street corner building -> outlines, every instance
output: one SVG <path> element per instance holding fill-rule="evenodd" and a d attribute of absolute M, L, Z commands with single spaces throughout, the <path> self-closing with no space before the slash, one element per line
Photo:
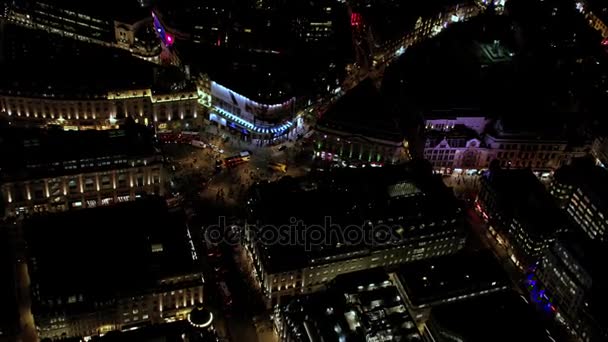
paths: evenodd
<path fill-rule="evenodd" d="M 4 138 L 0 144 L 0 149 L 4 158 L 1 162 L 3 172 L 1 190 L 5 207 L 4 216 L 14 217 L 23 214 L 27 215 L 42 212 L 54 212 L 101 206 L 130 201 L 145 195 L 163 195 L 165 190 L 164 183 L 166 178 L 162 166 L 162 157 L 154 145 L 152 135 L 142 126 L 136 125 L 128 128 L 98 131 L 93 130 L 85 131 L 42 130 L 34 128 L 2 129 Z"/>
<path fill-rule="evenodd" d="M 288 300 L 283 304 L 275 308 L 274 323 L 281 342 L 328 341 L 353 341 L 357 340 L 374 341 L 406 341 L 411 342 L 424 341 L 415 323 L 403 300 L 397 287 L 390 278 L 388 274 L 381 269 L 371 269 L 338 276 L 329 285 L 326 292 L 313 294 L 296 296 Z"/>
<path fill-rule="evenodd" d="M 322 161 L 340 163 L 344 166 L 361 166 L 365 165 L 378 166 L 401 163 L 410 159 L 409 144 L 403 132 L 386 107 L 385 101 L 371 79 L 366 79 L 337 101 L 317 122 L 314 138 L 314 149 L 315 157 Z"/>
<path fill-rule="evenodd" d="M 481 187 L 474 207 L 488 224 L 488 232 L 498 244 L 503 247 L 515 265 L 523 271 L 534 264 L 553 241 L 558 233 L 566 231 L 572 227 L 566 216 L 560 209 L 548 191 L 530 169 L 502 169 L 498 167 L 489 170 L 480 180 Z"/>
<path fill-rule="evenodd" d="M 196 255 L 191 252 L 184 216 L 177 213 L 170 213 L 161 199 L 147 199 L 114 206 L 35 216 L 23 223 L 28 249 L 28 265 L 31 282 L 32 310 L 40 338 L 84 337 L 102 335 L 115 330 L 130 330 L 155 324 L 185 320 L 192 309 L 203 302 L 203 275 L 195 263 Z"/>
<path fill-rule="evenodd" d="M 316 179 L 313 177 L 266 184 L 254 189 L 250 203 L 251 215 L 248 222 L 262 228 L 256 233 L 264 235 L 264 225 L 273 225 L 280 228 L 290 224 L 290 219 L 295 218 L 302 221 L 304 225 L 324 225 L 327 217 L 331 217 L 333 227 L 325 227 L 325 234 L 336 227 L 343 233 L 350 224 L 359 227 L 365 232 L 381 225 L 388 226 L 394 238 L 389 241 L 349 241 L 342 233 L 337 240 L 304 246 L 305 242 L 295 243 L 266 243 L 259 239 L 248 242 L 258 281 L 269 307 L 279 303 L 281 297 L 318 291 L 338 275 L 378 267 L 392 267 L 416 260 L 452 254 L 463 248 L 466 240 L 463 211 L 452 193 L 442 182 L 440 176 L 433 175 L 429 165 L 418 165 L 413 162 L 405 165 L 384 168 L 338 169 Z"/>

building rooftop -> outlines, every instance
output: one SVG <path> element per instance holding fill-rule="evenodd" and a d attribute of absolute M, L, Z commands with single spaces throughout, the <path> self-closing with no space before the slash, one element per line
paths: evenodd
<path fill-rule="evenodd" d="M 528 234 L 539 237 L 546 237 L 566 228 L 568 222 L 564 214 L 557 206 L 554 200 L 545 187 L 532 172 L 530 169 L 496 169 L 489 172 L 484 176 L 482 183 L 489 187 L 496 197 L 499 210 L 508 213 L 524 227 Z"/>
<path fill-rule="evenodd" d="M 3 76 L 0 80 L 0 92 L 8 95 L 40 97 L 54 99 L 106 98 L 108 90 L 136 89 L 149 88 L 155 83 L 154 75 L 170 67 L 163 67 L 135 58 L 127 51 L 110 48 L 19 26 L 6 23 L 3 34 L 4 40 L 3 48 L 0 52 L 0 71 Z"/>
<path fill-rule="evenodd" d="M 397 142 L 403 142 L 404 136 L 396 121 L 392 116 L 386 104 L 386 100 L 383 98 L 371 79 L 367 79 L 361 82 L 338 100 L 334 105 L 330 107 L 317 124 L 318 129 L 337 130 L 355 136 L 369 137 Z"/>
<path fill-rule="evenodd" d="M 608 280 L 604 276 L 604 263 L 608 258 L 608 243 L 598 240 L 589 239 L 587 236 L 578 231 L 574 232 L 569 232 L 562 234 L 558 237 L 558 242 L 576 261 L 592 279 L 593 285 L 595 287 L 592 291 L 596 289 L 602 291 L 608 290 Z"/>
<path fill-rule="evenodd" d="M 77 13 L 89 15 L 96 18 L 110 20 L 114 20 L 125 23 L 132 24 L 136 22 L 150 17 L 150 11 L 144 7 L 140 5 L 140 1 L 132 0 L 127 1 L 121 0 L 90 1 L 70 0 L 38 0 L 35 2 L 47 4 L 56 8 L 74 11 Z"/>
<path fill-rule="evenodd" d="M 195 271 L 187 236 L 184 216 L 180 213 L 169 213 L 162 198 L 151 198 L 112 206 L 61 213 L 35 216 L 27 220 L 24 225 L 29 255 L 29 270 L 36 294 L 36 308 L 41 310 L 59 308 L 70 310 L 90 310 L 107 302 L 144 293 L 161 288 L 160 281 L 168 277 L 187 275 Z"/>
<path fill-rule="evenodd" d="M 385 273 L 382 280 L 375 276 L 369 280 L 366 271 L 350 274 L 347 288 L 343 287 L 340 275 L 326 292 L 312 295 L 296 297 L 281 308 L 286 324 L 285 329 L 296 335 L 302 336 L 301 341 L 368 341 L 372 342 L 389 341 L 421 341 L 421 337 L 396 288 L 390 281 Z"/>
<path fill-rule="evenodd" d="M 568 185 L 582 188 L 585 195 L 593 197 L 593 201 L 595 206 L 602 204 L 608 209 L 608 170 L 596 165 L 593 158 L 580 158 L 573 160 L 571 164 L 560 167 L 555 173 L 555 180 Z"/>
<path fill-rule="evenodd" d="M 252 218 L 261 225 L 272 224 L 282 229 L 289 229 L 288 225 L 294 225 L 293 219 L 302 221 L 303 225 L 316 225 L 325 226 L 329 229 L 342 229 L 351 224 L 360 226 L 385 224 L 393 239 L 390 243 L 408 243 L 422 237 L 432 231 L 442 231 L 452 229 L 460 229 L 460 206 L 450 190 L 429 169 L 428 173 L 411 164 L 406 166 L 360 169 L 344 169 L 332 171 L 324 175 L 297 179 L 284 179 L 278 182 L 260 185 L 254 188 L 251 204 Z M 352 253 L 367 253 L 374 248 L 384 248 L 390 244 L 387 240 L 370 241 L 342 241 L 339 237 L 345 234 L 336 234 L 335 239 L 322 243 L 305 246 L 300 243 L 286 244 L 267 244 L 260 241 L 259 249 L 265 269 L 272 271 L 278 271 L 302 267 L 310 263 L 323 262 L 326 257 L 337 258 L 351 257 Z M 416 229 L 423 224 L 428 225 L 428 229 Z"/>
<path fill-rule="evenodd" d="M 441 257 L 430 260 L 424 260 L 402 265 L 398 272 L 398 276 L 408 296 L 409 301 L 416 307 L 434 305 L 450 299 L 455 300 L 462 300 L 472 294 L 479 294 L 483 291 L 489 291 L 503 289 L 510 285 L 510 281 L 500 265 L 489 250 L 472 253 L 467 251 L 462 251 L 453 256 Z"/>
<path fill-rule="evenodd" d="M 120 158 L 147 157 L 154 156 L 157 152 L 153 144 L 152 133 L 143 126 L 136 125 L 130 128 L 110 130 L 65 131 L 57 129 L 1 128 L 3 139 L 0 143 L 0 150 L 3 156 L 0 166 L 5 179 L 10 180 L 76 173 L 82 172 L 83 169 L 107 169 L 127 166 Z"/>
<path fill-rule="evenodd" d="M 499 342 L 522 341 L 533 341 L 544 342 L 555 341 L 548 337 L 544 327 L 531 306 L 526 303 L 522 297 L 513 291 L 506 291 L 478 297 L 450 304 L 434 307 L 431 312 L 431 322 L 430 327 L 432 332 L 440 337 L 446 337 L 452 340 L 461 340 L 469 342 L 475 342 L 494 341 Z"/>

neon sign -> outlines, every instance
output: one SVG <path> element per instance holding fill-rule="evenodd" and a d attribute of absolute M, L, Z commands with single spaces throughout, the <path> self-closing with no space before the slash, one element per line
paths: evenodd
<path fill-rule="evenodd" d="M 153 22 L 154 28 L 157 34 L 158 35 L 165 46 L 168 47 L 172 46 L 174 42 L 174 38 L 171 34 L 167 33 L 165 29 L 157 15 L 153 12 L 152 11 Z"/>

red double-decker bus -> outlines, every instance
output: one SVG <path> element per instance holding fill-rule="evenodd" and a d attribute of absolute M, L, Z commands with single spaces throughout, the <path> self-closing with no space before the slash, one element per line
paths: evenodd
<path fill-rule="evenodd" d="M 178 140 L 178 134 L 170 132 L 158 132 L 157 135 L 158 140 L 163 143 L 176 143 Z"/>
<path fill-rule="evenodd" d="M 229 157 L 224 159 L 223 162 L 223 166 L 227 168 L 235 167 L 236 166 L 246 163 L 248 160 L 240 156 L 232 156 L 234 157 Z"/>
<path fill-rule="evenodd" d="M 185 132 L 181 132 L 178 136 L 178 142 L 181 143 L 190 144 L 193 140 L 197 140 L 200 139 L 199 133 L 197 132 L 191 132 L 183 131 Z"/>

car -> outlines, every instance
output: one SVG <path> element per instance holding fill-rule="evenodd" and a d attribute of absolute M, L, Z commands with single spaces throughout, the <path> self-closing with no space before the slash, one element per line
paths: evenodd
<path fill-rule="evenodd" d="M 284 173 L 288 171 L 286 171 L 287 166 L 286 165 L 281 163 L 272 162 L 268 164 L 268 166 L 271 170 Z"/>
<path fill-rule="evenodd" d="M 278 150 L 280 152 L 285 150 L 286 148 L 287 150 L 287 146 L 285 145 L 283 145 L 279 147 Z"/>

